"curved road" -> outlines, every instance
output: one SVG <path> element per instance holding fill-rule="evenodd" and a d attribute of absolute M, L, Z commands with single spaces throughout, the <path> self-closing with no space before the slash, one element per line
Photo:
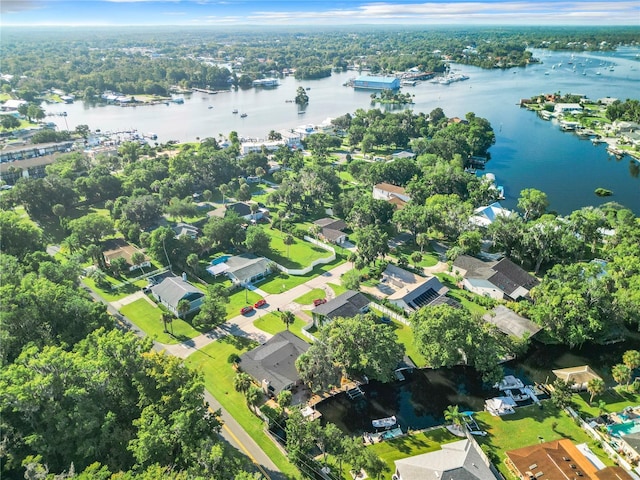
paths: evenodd
<path fill-rule="evenodd" d="M 263 343 L 272 336 L 253 326 L 253 321 L 272 311 L 291 309 L 295 305 L 294 300 L 304 294 L 316 288 L 325 288 L 328 283 L 339 283 L 341 275 L 352 268 L 347 262 L 283 293 L 266 295 L 267 304 L 266 308 L 255 310 L 248 316 L 239 315 L 229 320 L 221 326 L 211 331 L 179 344 L 171 345 L 162 344 L 154 341 L 153 349 L 165 352 L 184 359 L 194 352 L 227 335 L 246 336 Z M 220 434 L 226 441 L 247 456 L 267 479 L 278 480 L 285 480 L 286 477 L 260 447 L 207 390 L 205 390 L 205 398 L 212 410 L 220 410 L 223 424 Z M 141 338 L 145 337 L 146 333 L 140 329 L 131 321 L 119 312 L 115 306 L 105 300 L 94 292 L 81 280 L 82 287 L 91 294 L 94 300 L 105 304 L 109 313 L 115 317 L 120 328 L 132 331 Z"/>

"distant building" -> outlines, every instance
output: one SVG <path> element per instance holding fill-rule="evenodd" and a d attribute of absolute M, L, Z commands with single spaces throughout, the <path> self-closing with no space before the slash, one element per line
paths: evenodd
<path fill-rule="evenodd" d="M 483 227 L 486 227 L 494 222 L 499 216 L 508 217 L 514 214 L 513 211 L 503 208 L 499 202 L 495 202 L 487 206 L 482 206 L 475 209 L 474 214 L 470 218 L 470 223 Z"/>
<path fill-rule="evenodd" d="M 134 264 L 132 257 L 135 252 L 142 252 L 121 238 L 119 239 L 112 239 L 105 242 L 104 245 L 103 257 L 105 261 L 106 265 L 110 266 L 112 261 L 118 258 L 124 258 L 128 265 L 129 271 L 132 271 L 136 269 L 151 267 L 151 264 L 148 258 L 144 255 L 144 261 L 139 264 Z"/>
<path fill-rule="evenodd" d="M 583 111 L 583 107 L 578 103 L 556 103 L 554 107 L 554 114 L 575 113 L 580 113 Z"/>
<path fill-rule="evenodd" d="M 177 238 L 179 238 L 183 236 L 187 236 L 191 238 L 196 239 L 199 234 L 199 229 L 196 227 L 187 223 L 179 222 L 172 228 Z"/>
<path fill-rule="evenodd" d="M 344 244 L 347 240 L 347 235 L 342 231 L 347 229 L 347 225 L 343 220 L 328 218 L 324 218 L 314 222 L 314 225 L 320 226 L 320 236 L 326 241 L 336 244 Z"/>
<path fill-rule="evenodd" d="M 374 199 L 385 200 L 394 204 L 399 207 L 403 206 L 411 200 L 405 189 L 402 187 L 383 182 L 375 185 L 373 188 L 372 195 Z"/>
<path fill-rule="evenodd" d="M 400 88 L 400 79 L 395 77 L 377 76 L 358 76 L 353 83 L 354 88 L 358 89 L 381 90 L 396 90 Z"/>

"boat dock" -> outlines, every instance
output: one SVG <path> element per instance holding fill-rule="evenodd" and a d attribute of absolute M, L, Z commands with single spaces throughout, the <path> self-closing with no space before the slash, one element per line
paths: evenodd
<path fill-rule="evenodd" d="M 307 406 L 314 408 L 318 404 L 327 399 L 342 393 L 346 393 L 351 400 L 364 396 L 364 393 L 360 387 L 361 383 L 356 381 L 344 383 L 340 388 L 335 388 L 327 392 L 323 392 L 319 394 L 315 394 L 307 401 Z"/>
<path fill-rule="evenodd" d="M 217 94 L 218 92 L 219 91 L 213 90 L 200 88 L 192 87 L 192 91 L 209 94 Z"/>

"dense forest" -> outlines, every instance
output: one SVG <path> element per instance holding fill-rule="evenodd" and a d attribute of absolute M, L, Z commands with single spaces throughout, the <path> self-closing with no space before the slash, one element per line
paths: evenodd
<path fill-rule="evenodd" d="M 57 88 L 89 100 L 107 90 L 130 94 L 149 94 L 166 95 L 172 86 L 210 88 L 249 87 L 254 79 L 294 70 L 297 78 L 317 78 L 331 75 L 332 69 L 365 69 L 373 73 L 391 73 L 417 67 L 424 71 L 443 72 L 449 61 L 489 68 L 505 68 L 525 65 L 533 60 L 529 47 L 578 50 L 610 50 L 621 44 L 633 44 L 638 41 L 637 30 L 630 28 L 595 28 L 585 29 L 495 27 L 491 28 L 405 28 L 381 27 L 374 30 L 364 27 L 324 29 L 314 28 L 263 28 L 258 30 L 239 27 L 233 29 L 177 28 L 101 29 L 65 31 L 54 29 L 3 29 L 3 47 L 0 53 L 1 74 L 14 76 L 10 83 L 13 89 L 38 92 L 51 88 Z"/>

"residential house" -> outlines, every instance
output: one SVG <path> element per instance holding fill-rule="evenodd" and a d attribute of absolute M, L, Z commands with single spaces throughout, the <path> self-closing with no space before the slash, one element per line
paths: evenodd
<path fill-rule="evenodd" d="M 183 236 L 187 236 L 193 239 L 196 239 L 200 233 L 198 228 L 192 225 L 183 222 L 179 222 L 172 228 L 177 238 L 179 238 Z"/>
<path fill-rule="evenodd" d="M 277 396 L 282 390 L 290 390 L 302 382 L 294 365 L 298 357 L 307 351 L 310 345 L 289 331 L 285 330 L 275 335 L 265 343 L 240 356 L 240 368 L 260 383 L 265 393 L 270 396 Z"/>
<path fill-rule="evenodd" d="M 619 434 L 616 439 L 616 443 L 620 446 L 621 449 L 625 454 L 631 461 L 636 463 L 640 461 L 640 433 L 629 433 L 627 434 Z"/>
<path fill-rule="evenodd" d="M 626 121 L 622 121 L 618 120 L 613 122 L 612 126 L 615 132 L 620 133 L 626 133 L 640 130 L 640 124 L 636 122 Z"/>
<path fill-rule="evenodd" d="M 540 331 L 541 327 L 530 320 L 517 314 L 512 310 L 502 305 L 498 305 L 493 310 L 482 317 L 485 321 L 492 324 L 497 327 L 500 331 L 506 335 L 520 339 L 525 338 L 530 338 Z"/>
<path fill-rule="evenodd" d="M 234 284 L 238 285 L 245 286 L 254 282 L 262 279 L 271 273 L 270 266 L 272 262 L 268 259 L 264 257 L 259 257 L 249 253 L 229 257 L 222 265 L 226 265 L 224 272 Z"/>
<path fill-rule="evenodd" d="M 13 99 L 9 99 L 0 105 L 0 110 L 8 112 L 13 112 L 17 111 L 19 107 L 28 103 L 27 101 L 23 100 Z"/>
<path fill-rule="evenodd" d="M 449 289 L 440 282 L 438 278 L 434 276 L 424 277 L 413 273 L 391 264 L 389 264 L 383 273 L 381 282 L 378 287 L 381 292 L 386 295 L 387 300 L 403 309 L 406 313 L 411 313 L 416 310 L 425 306 L 447 303 L 452 305 L 457 303 L 453 299 L 449 299 L 446 295 Z"/>
<path fill-rule="evenodd" d="M 556 103 L 554 106 L 554 114 L 577 113 L 582 112 L 583 108 L 579 103 Z"/>
<path fill-rule="evenodd" d="M 405 204 L 411 200 L 405 189 L 401 187 L 387 183 L 379 183 L 374 186 L 372 194 L 374 199 L 384 200 L 395 204 L 397 208 L 402 208 Z"/>
<path fill-rule="evenodd" d="M 468 221 L 473 224 L 482 227 L 486 227 L 493 223 L 499 216 L 508 217 L 515 214 L 513 211 L 503 208 L 499 202 L 495 202 L 487 206 L 482 206 L 475 209 L 473 214 Z"/>
<path fill-rule="evenodd" d="M 203 302 L 204 297 L 204 293 L 186 280 L 186 274 L 181 277 L 175 276 L 170 276 L 165 278 L 159 283 L 151 287 L 151 292 L 157 301 L 163 305 L 175 315 L 180 317 L 188 315 L 199 310 Z M 189 302 L 189 310 L 183 314 L 179 313 L 178 306 L 183 299 Z"/>
<path fill-rule="evenodd" d="M 498 261 L 487 262 L 467 255 L 460 255 L 453 263 L 454 273 L 461 275 L 463 279 L 462 283 L 464 288 L 477 294 L 490 297 L 499 300 L 517 300 L 528 297 L 530 290 L 539 284 L 539 280 L 530 274 L 507 258 L 503 258 Z"/>
<path fill-rule="evenodd" d="M 349 318 L 368 311 L 370 301 L 366 296 L 359 292 L 348 290 L 348 291 L 316 307 L 311 311 L 313 320 L 316 327 L 320 327 L 322 323 L 333 319 L 337 317 Z"/>
<path fill-rule="evenodd" d="M 588 382 L 595 379 L 602 380 L 602 379 L 589 365 L 584 365 L 582 366 L 570 367 L 568 368 L 552 370 L 556 377 L 568 383 L 572 384 L 572 389 L 576 391 L 582 391 L 587 390 Z"/>
<path fill-rule="evenodd" d="M 401 152 L 396 152 L 391 155 L 393 160 L 400 159 L 414 159 L 416 156 L 416 154 L 412 152 L 406 151 L 399 151 Z"/>
<path fill-rule="evenodd" d="M 600 461 L 594 462 L 597 457 L 591 452 L 588 458 L 582 451 L 588 451 L 588 447 L 580 445 L 580 449 L 568 439 L 561 439 L 537 444 L 506 452 L 507 459 L 506 464 L 518 478 L 527 480 L 532 479 L 564 480 L 576 478 L 584 478 L 590 480 L 606 480 L 610 479 L 629 480 L 633 478 L 624 470 L 619 467 L 606 467 Z"/>
<path fill-rule="evenodd" d="M 475 441 L 468 439 L 455 442 L 443 444 L 439 450 L 394 461 L 396 469 L 392 479 L 397 480 L 451 479 L 462 480 L 498 480 L 502 478 Z"/>
<path fill-rule="evenodd" d="M 103 257 L 107 266 L 110 266 L 112 261 L 118 258 L 124 258 L 128 265 L 129 271 L 132 271 L 136 269 L 151 267 L 151 263 L 146 255 L 144 257 L 144 261 L 139 264 L 134 264 L 132 257 L 135 252 L 143 253 L 132 245 L 120 238 L 121 239 L 112 239 L 105 242 L 103 248 Z"/>
<path fill-rule="evenodd" d="M 249 204 L 242 202 L 236 202 L 227 204 L 226 205 L 226 211 L 233 211 L 240 217 L 250 221 L 252 220 L 257 221 L 269 216 L 269 212 L 268 209 L 261 207 L 254 213 L 251 212 L 251 208 Z"/>
<path fill-rule="evenodd" d="M 321 228 L 320 235 L 325 241 L 336 244 L 344 244 L 348 239 L 347 234 L 342 231 L 348 228 L 347 224 L 341 219 L 323 218 L 313 222 L 313 223 Z"/>

